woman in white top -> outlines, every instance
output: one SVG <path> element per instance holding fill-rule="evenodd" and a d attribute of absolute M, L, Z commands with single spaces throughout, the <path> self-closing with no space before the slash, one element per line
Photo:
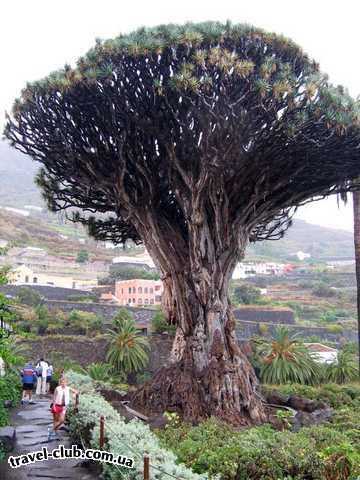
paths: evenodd
<path fill-rule="evenodd" d="M 55 389 L 53 399 L 53 404 L 51 410 L 53 417 L 53 429 L 52 433 L 48 428 L 48 436 L 50 441 L 52 436 L 57 436 L 57 432 L 65 420 L 67 406 L 69 405 L 70 401 L 70 392 L 72 392 L 75 397 L 78 393 L 78 391 L 68 386 L 66 378 L 62 376 L 59 382 L 59 386 Z"/>

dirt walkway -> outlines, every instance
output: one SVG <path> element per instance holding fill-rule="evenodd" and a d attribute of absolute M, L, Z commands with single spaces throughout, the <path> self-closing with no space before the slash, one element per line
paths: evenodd
<path fill-rule="evenodd" d="M 51 424 L 52 418 L 49 409 L 50 400 L 47 398 L 38 400 L 32 405 L 27 405 L 14 411 L 12 415 L 12 424 L 16 429 L 16 436 L 17 440 L 15 450 L 9 454 L 15 456 L 40 450 L 46 446 L 50 451 L 60 445 L 67 447 L 71 447 L 71 441 L 68 434 L 64 431 L 59 432 L 60 440 L 53 440 L 49 442 L 47 439 L 47 427 Z M 5 459 L 0 465 L 0 480 L 54 480 L 58 479 L 65 480 L 97 480 L 101 477 L 83 467 L 78 459 L 52 460 L 37 462 L 17 468 L 11 468 Z"/>

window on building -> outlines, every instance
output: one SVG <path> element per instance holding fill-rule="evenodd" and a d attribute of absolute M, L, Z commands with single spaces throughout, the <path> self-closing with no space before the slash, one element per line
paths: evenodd
<path fill-rule="evenodd" d="M 147 297 L 145 300 L 145 304 L 149 304 L 149 300 Z"/>
<path fill-rule="evenodd" d="M 146 295 L 148 292 L 148 287 L 145 287 L 144 292 Z"/>
<path fill-rule="evenodd" d="M 138 293 L 141 294 L 142 292 L 142 287 L 138 287 Z"/>
<path fill-rule="evenodd" d="M 130 291 L 127 293 L 130 293 L 130 295 L 132 291 L 130 286 L 128 290 Z"/>
<path fill-rule="evenodd" d="M 128 299 L 128 303 L 130 306 L 131 302 L 131 298 Z"/>
<path fill-rule="evenodd" d="M 134 286 L 132 290 L 133 290 L 133 293 L 136 293 L 136 288 Z"/>
<path fill-rule="evenodd" d="M 140 298 L 138 298 L 138 304 L 142 304 L 142 299 Z"/>
<path fill-rule="evenodd" d="M 155 297 L 155 301 L 157 302 L 161 302 L 161 297 L 162 296 L 158 295 L 156 296 Z"/>
<path fill-rule="evenodd" d="M 134 299 L 133 297 L 132 301 L 135 305 L 136 302 L 135 297 Z"/>
<path fill-rule="evenodd" d="M 25 276 L 25 283 L 29 283 L 29 276 Z"/>
<path fill-rule="evenodd" d="M 122 295 L 124 292 L 123 287 L 121 290 Z"/>
<path fill-rule="evenodd" d="M 155 287 L 155 291 L 159 291 L 160 289 L 160 285 L 156 285 Z"/>
<path fill-rule="evenodd" d="M 150 292 L 151 295 L 153 293 L 153 289 L 151 286 L 149 290 Z"/>
<path fill-rule="evenodd" d="M 33 282 L 35 285 L 38 281 L 38 278 L 37 277 L 33 277 Z"/>
<path fill-rule="evenodd" d="M 154 303 L 154 299 L 150 299 L 150 304 L 153 305 Z"/>

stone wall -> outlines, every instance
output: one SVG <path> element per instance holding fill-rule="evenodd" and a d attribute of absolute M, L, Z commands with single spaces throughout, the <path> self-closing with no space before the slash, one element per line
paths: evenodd
<path fill-rule="evenodd" d="M 106 353 L 108 342 L 104 336 L 99 336 L 92 338 L 81 336 L 68 336 L 62 335 L 44 336 L 34 340 L 32 339 L 21 340 L 19 343 L 25 345 L 24 354 L 25 359 L 35 361 L 42 356 L 52 361 L 53 355 L 56 351 L 56 357 L 61 354 L 65 357 L 69 358 L 85 367 L 94 362 L 102 362 L 106 361 Z M 150 348 L 149 363 L 147 371 L 153 373 L 166 363 L 172 346 L 173 337 L 163 334 L 149 335 Z M 338 343 L 341 339 L 351 341 L 357 341 L 357 336 L 356 332 L 345 331 L 341 335 L 329 333 L 320 328 L 310 328 L 295 326 L 289 326 L 290 331 L 305 336 L 316 335 L 325 340 L 332 341 Z M 238 322 L 237 327 L 237 336 L 240 343 L 246 345 L 246 341 L 254 334 L 259 334 L 259 325 L 251 322 Z M 276 325 L 268 324 L 268 329 L 267 336 L 271 335 L 275 332 Z"/>
<path fill-rule="evenodd" d="M 294 313 L 291 309 L 283 308 L 276 309 L 272 308 L 248 306 L 244 306 L 238 308 L 234 310 L 234 315 L 237 320 L 246 321 L 258 322 L 262 323 L 293 324 L 295 323 Z"/>
<path fill-rule="evenodd" d="M 100 336 L 92 338 L 80 336 L 51 335 L 33 339 L 25 339 L 17 342 L 25 347 L 23 355 L 25 360 L 34 362 L 43 357 L 53 362 L 60 354 L 74 361 L 84 367 L 96 362 L 105 362 L 108 342 L 104 336 Z M 149 340 L 150 346 L 149 363 L 147 371 L 153 373 L 161 366 L 165 364 L 169 355 L 173 339 L 167 335 L 150 335 Z"/>
<path fill-rule="evenodd" d="M 330 332 L 324 327 L 307 327 L 295 325 L 286 325 L 291 334 L 299 334 L 300 337 L 318 336 L 321 340 L 334 342 L 340 344 L 345 340 L 348 341 L 357 342 L 357 332 L 354 330 L 344 330 L 340 333 L 335 334 Z M 249 340 L 254 335 L 260 335 L 260 323 L 242 321 L 238 321 L 236 327 L 237 338 L 241 341 Z M 262 334 L 266 337 L 273 336 L 278 325 L 276 324 L 266 323 L 267 331 L 264 335 L 263 331 Z"/>

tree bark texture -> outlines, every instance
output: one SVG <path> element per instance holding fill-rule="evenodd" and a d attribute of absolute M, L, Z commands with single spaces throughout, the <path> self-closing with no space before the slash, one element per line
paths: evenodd
<path fill-rule="evenodd" d="M 236 339 L 235 321 L 228 295 L 229 282 L 236 263 L 243 256 L 248 237 L 245 229 L 235 227 L 231 230 L 226 224 L 226 215 L 214 214 L 210 218 L 200 208 L 195 212 L 193 202 L 190 215 L 188 248 L 183 250 L 171 233 L 158 228 L 151 215 L 143 218 L 143 223 L 137 225 L 149 252 L 158 264 L 163 276 L 164 288 L 163 305 L 169 322 L 178 325 L 168 365 L 159 370 L 155 375 L 133 398 L 138 405 L 156 411 L 171 410 L 181 412 L 186 420 L 195 421 L 214 415 L 237 425 L 260 423 L 266 419 L 262 400 L 256 390 L 258 383 L 251 364 L 241 350 Z M 216 223 L 210 226 L 210 220 Z"/>

